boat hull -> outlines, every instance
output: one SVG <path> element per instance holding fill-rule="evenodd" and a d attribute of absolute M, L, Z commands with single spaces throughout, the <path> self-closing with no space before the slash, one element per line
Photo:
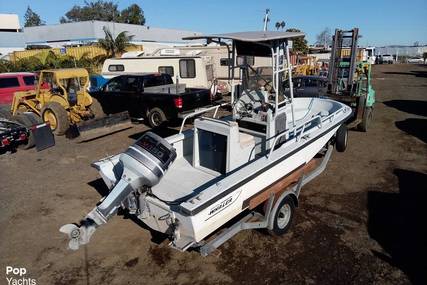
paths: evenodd
<path fill-rule="evenodd" d="M 180 236 L 190 239 L 194 242 L 199 242 L 230 220 L 242 212 L 248 207 L 246 201 L 266 188 L 308 163 L 332 138 L 341 124 L 337 124 L 323 132 L 320 132 L 309 140 L 301 141 L 292 152 L 285 148 L 274 151 L 272 157 L 263 156 L 247 166 L 247 169 L 243 168 L 226 177 L 222 182 L 214 185 L 221 194 L 219 199 L 207 201 L 191 211 L 182 206 L 179 208 L 171 207 L 153 199 L 146 199 L 147 202 L 161 212 L 160 208 L 164 209 L 164 214 L 173 212 L 173 214 L 179 222 L 179 226 Z M 169 228 L 167 223 L 161 224 L 155 216 L 161 215 L 161 213 L 141 220 L 155 230 L 164 232 Z M 234 186 L 224 190 L 224 185 L 232 185 Z M 233 185 L 232 181 L 239 181 L 239 183 Z"/>

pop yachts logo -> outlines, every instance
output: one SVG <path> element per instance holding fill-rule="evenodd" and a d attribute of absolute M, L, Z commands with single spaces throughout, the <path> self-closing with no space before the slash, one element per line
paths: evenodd
<path fill-rule="evenodd" d="M 9 266 L 6 266 L 6 279 L 8 283 L 8 285 L 35 285 L 37 284 L 36 279 L 32 278 L 26 277 L 27 272 L 26 268 L 22 268 Z"/>

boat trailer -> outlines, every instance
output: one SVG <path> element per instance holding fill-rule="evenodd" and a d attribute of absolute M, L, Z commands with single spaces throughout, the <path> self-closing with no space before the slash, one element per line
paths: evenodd
<path fill-rule="evenodd" d="M 298 198 L 302 187 L 318 176 L 324 171 L 333 151 L 333 145 L 328 144 L 323 151 L 323 157 L 313 159 L 303 167 L 272 185 L 248 201 L 249 205 L 250 213 L 245 216 L 228 228 L 221 230 L 223 231 L 214 235 L 206 240 L 191 246 L 197 248 L 202 256 L 207 256 L 213 253 L 224 243 L 243 230 L 258 229 L 265 229 L 272 230 L 273 226 L 273 218 L 278 210 L 279 206 L 284 199 L 290 197 L 295 200 L 295 205 L 298 206 Z M 262 203 L 266 203 L 265 214 L 263 215 L 253 209 Z M 185 252 L 186 248 L 177 248 L 177 249 Z"/>

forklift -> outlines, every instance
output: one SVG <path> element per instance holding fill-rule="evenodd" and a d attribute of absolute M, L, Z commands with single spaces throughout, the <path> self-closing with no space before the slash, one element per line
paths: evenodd
<path fill-rule="evenodd" d="M 353 114 L 347 122 L 348 128 L 356 128 L 361 131 L 366 132 L 370 123 L 373 118 L 373 108 L 375 101 L 375 91 L 371 85 L 371 64 L 358 57 L 358 49 L 357 45 L 359 29 L 355 28 L 347 31 L 336 29 L 333 38 L 332 48 L 328 74 L 328 82 L 327 97 L 346 104 L 352 108 Z"/>

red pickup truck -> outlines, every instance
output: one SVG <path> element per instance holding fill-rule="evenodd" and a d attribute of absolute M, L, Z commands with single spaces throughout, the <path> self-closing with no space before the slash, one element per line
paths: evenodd
<path fill-rule="evenodd" d="M 37 87 L 35 87 L 36 74 L 27 72 L 18 72 L 16 73 L 0 73 L 0 105 L 8 105 L 12 103 L 14 93 L 20 91 L 24 91 L 33 90 Z"/>

